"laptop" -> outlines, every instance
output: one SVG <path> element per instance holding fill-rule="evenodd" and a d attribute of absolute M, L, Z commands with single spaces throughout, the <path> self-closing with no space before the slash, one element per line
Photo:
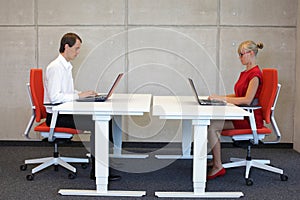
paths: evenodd
<path fill-rule="evenodd" d="M 91 96 L 82 98 L 76 99 L 76 101 L 81 102 L 104 102 L 112 95 L 114 91 L 121 79 L 123 75 L 123 73 L 120 73 L 115 80 L 111 88 L 107 94 L 100 94 L 95 96 Z"/>
<path fill-rule="evenodd" d="M 206 106 L 210 105 L 215 106 L 222 106 L 226 105 L 226 102 L 221 100 L 217 100 L 201 99 L 199 98 L 194 84 L 192 79 L 190 78 L 188 78 L 190 85 L 192 89 L 192 90 L 197 102 L 201 105 L 205 105 Z"/>

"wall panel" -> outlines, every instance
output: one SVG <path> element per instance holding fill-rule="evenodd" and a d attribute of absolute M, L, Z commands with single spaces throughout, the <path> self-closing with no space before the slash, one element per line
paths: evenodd
<path fill-rule="evenodd" d="M 0 25 L 10 25 L 14 26 L 17 25 L 33 25 L 34 23 L 34 4 L 35 0 L 26 0 L 25 4 L 23 0 L 0 0 Z"/>
<path fill-rule="evenodd" d="M 53 0 L 49 1 L 45 0 L 38 0 L 38 23 L 41 25 L 124 25 L 124 12 L 125 14 L 124 5 L 125 0 L 63 0 L 65 1 L 57 0 Z"/>
<path fill-rule="evenodd" d="M 220 11 L 221 11 L 220 16 L 220 25 L 230 25 L 237 26 L 241 25 L 260 26 L 296 26 L 297 5 L 298 1 L 296 0 L 284 0 L 286 1 L 278 0 L 249 0 L 245 1 L 235 0 L 221 0 Z"/>
<path fill-rule="evenodd" d="M 0 86 L 1 102 L 0 106 L 1 113 L 0 128 L 1 126 L 0 139 L 9 140 L 14 140 L 25 139 L 22 135 L 25 129 L 31 113 L 30 106 L 26 89 L 26 83 L 28 82 L 29 74 L 29 69 L 35 65 L 35 58 L 36 54 L 35 51 L 36 37 L 34 28 L 28 27 L 18 27 L 4 28 L 0 27 L 0 41 L 1 45 L 0 52 Z"/>
<path fill-rule="evenodd" d="M 146 0 L 128 0 L 128 20 L 130 25 L 194 25 L 217 25 L 217 6 L 218 8 L 217 0 L 184 0 L 186 1 L 178 0 L 154 0 L 150 1 Z"/>

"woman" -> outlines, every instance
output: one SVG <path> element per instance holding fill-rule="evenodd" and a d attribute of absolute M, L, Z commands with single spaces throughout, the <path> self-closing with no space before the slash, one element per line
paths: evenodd
<path fill-rule="evenodd" d="M 262 88 L 262 73 L 260 69 L 256 63 L 256 57 L 258 50 L 263 48 L 263 43 L 256 43 L 252 41 L 245 41 L 240 44 L 238 49 L 238 53 L 241 63 L 245 66 L 245 70 L 239 74 L 240 76 L 234 87 L 234 94 L 223 96 L 213 95 L 208 98 L 211 99 L 219 99 L 224 100 L 229 103 L 237 105 L 257 105 L 259 96 Z M 212 121 L 208 129 L 208 136 L 209 144 L 212 149 L 213 160 L 207 164 L 213 168 L 208 172 L 207 179 L 213 179 L 219 176 L 223 176 L 226 172 L 222 165 L 221 158 L 221 154 L 220 133 L 222 129 L 245 128 L 250 128 L 250 124 L 247 118 L 243 120 L 223 121 Z M 256 123 L 257 128 L 261 128 L 263 125 L 263 121 L 261 109 L 259 109 L 254 112 Z"/>

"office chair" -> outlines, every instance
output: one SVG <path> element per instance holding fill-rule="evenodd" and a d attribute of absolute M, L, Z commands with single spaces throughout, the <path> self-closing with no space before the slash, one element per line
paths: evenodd
<path fill-rule="evenodd" d="M 29 139 L 29 133 L 32 126 L 35 120 L 38 124 L 33 130 L 39 132 L 44 139 L 48 139 L 49 142 L 54 144 L 54 152 L 52 157 L 39 158 L 35 159 L 25 160 L 25 164 L 20 166 L 21 171 L 25 171 L 28 164 L 41 164 L 31 170 L 32 174 L 25 176 L 30 181 L 34 179 L 34 174 L 52 165 L 54 165 L 56 172 L 59 165 L 71 171 L 68 177 L 72 179 L 76 177 L 76 168 L 68 163 L 82 163 L 82 167 L 86 168 L 89 161 L 87 158 L 81 158 L 61 157 L 58 151 L 58 143 L 66 141 L 70 141 L 74 135 L 83 132 L 76 129 L 60 127 L 55 127 L 53 137 L 50 136 L 50 127 L 46 125 L 46 122 L 40 122 L 45 119 L 47 115 L 45 105 L 43 104 L 44 98 L 43 75 L 42 69 L 31 69 L 30 74 L 30 84 L 27 84 L 27 88 L 30 101 L 32 109 L 32 115 L 28 124 L 25 131 L 25 136 Z"/>
<path fill-rule="evenodd" d="M 277 70 L 268 68 L 262 70 L 263 76 L 263 84 L 261 93 L 259 99 L 259 106 L 250 107 L 250 106 L 242 107 L 246 110 L 252 114 L 249 117 L 251 128 L 249 129 L 239 129 L 223 130 L 221 133 L 222 136 L 230 136 L 235 144 L 240 145 L 238 144 L 246 143 L 247 149 L 247 154 L 246 159 L 232 158 L 230 159 L 230 163 L 223 164 L 223 168 L 230 168 L 244 166 L 246 167 L 245 175 L 246 185 L 250 186 L 253 185 L 253 180 L 249 176 L 250 171 L 251 167 L 254 167 L 265 170 L 280 174 L 281 180 L 285 182 L 288 178 L 283 172 L 283 170 L 269 165 L 271 160 L 255 160 L 251 158 L 251 146 L 258 145 L 260 141 L 265 144 L 270 143 L 277 143 L 281 140 L 281 135 L 274 116 L 274 112 L 281 86 L 278 82 L 278 77 Z M 277 136 L 276 141 L 266 142 L 262 141 L 266 136 L 272 133 L 272 130 L 264 126 L 264 127 L 257 129 L 254 116 L 254 110 L 262 108 L 264 122 L 267 124 L 271 124 L 273 130 Z"/>

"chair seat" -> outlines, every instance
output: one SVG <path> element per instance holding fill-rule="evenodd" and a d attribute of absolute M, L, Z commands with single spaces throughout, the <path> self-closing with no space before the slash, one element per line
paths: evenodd
<path fill-rule="evenodd" d="M 242 135 L 246 135 L 250 134 L 253 135 L 252 130 L 253 129 L 229 129 L 227 130 L 223 130 L 221 133 L 222 136 L 229 136 L 233 137 L 231 136 Z M 261 134 L 265 135 L 273 133 L 272 132 L 272 130 L 264 126 L 265 127 L 263 127 L 259 129 L 257 129 L 257 134 Z"/>
<path fill-rule="evenodd" d="M 55 133 L 61 133 L 74 134 L 72 135 L 82 133 L 82 131 L 80 130 L 70 128 L 60 127 L 56 127 L 54 130 Z M 47 126 L 46 122 L 44 122 L 40 124 L 34 128 L 35 131 L 40 132 L 50 132 L 50 128 L 51 127 Z"/>

